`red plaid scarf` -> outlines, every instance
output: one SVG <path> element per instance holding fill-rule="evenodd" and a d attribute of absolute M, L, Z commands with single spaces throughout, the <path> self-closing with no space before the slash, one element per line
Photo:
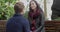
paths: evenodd
<path fill-rule="evenodd" d="M 36 24 L 35 26 L 36 22 L 35 19 L 39 16 L 40 12 L 41 11 L 37 11 L 35 12 L 31 12 L 30 11 L 29 16 L 33 19 L 32 22 L 31 26 L 32 24 L 31 31 L 34 32 L 36 29 Z"/>

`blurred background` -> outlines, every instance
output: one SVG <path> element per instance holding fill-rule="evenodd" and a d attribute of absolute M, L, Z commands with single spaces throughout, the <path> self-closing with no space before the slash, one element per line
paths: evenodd
<path fill-rule="evenodd" d="M 14 13 L 14 8 L 13 8 L 15 3 L 19 1 L 23 2 L 25 6 L 25 13 L 25 17 L 27 17 L 27 13 L 26 12 L 30 11 L 29 10 L 29 2 L 32 0 L 0 0 L 0 20 L 6 20 L 10 18 L 10 16 L 11 18 Z M 51 8 L 53 1 L 54 0 L 36 0 L 39 4 L 43 11 L 44 11 L 46 21 L 47 20 L 51 20 L 51 17 L 52 13 Z"/>

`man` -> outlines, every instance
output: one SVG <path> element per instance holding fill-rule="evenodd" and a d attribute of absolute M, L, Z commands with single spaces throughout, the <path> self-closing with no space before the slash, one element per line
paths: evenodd
<path fill-rule="evenodd" d="M 53 4 L 51 10 L 52 8 L 52 20 L 53 20 L 60 17 L 60 0 L 53 0 Z"/>
<path fill-rule="evenodd" d="M 30 28 L 29 21 L 23 17 L 24 11 L 23 12 L 24 6 L 25 5 L 21 2 L 17 2 L 14 7 L 15 13 L 15 15 L 11 18 L 8 20 L 6 27 L 6 32 L 30 32 Z"/>

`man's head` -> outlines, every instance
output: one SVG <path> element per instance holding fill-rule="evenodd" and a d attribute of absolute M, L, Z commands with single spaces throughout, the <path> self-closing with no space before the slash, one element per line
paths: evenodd
<path fill-rule="evenodd" d="M 23 11 L 24 9 L 24 3 L 20 2 L 17 2 L 14 6 L 15 13 L 21 13 L 25 11 Z"/>

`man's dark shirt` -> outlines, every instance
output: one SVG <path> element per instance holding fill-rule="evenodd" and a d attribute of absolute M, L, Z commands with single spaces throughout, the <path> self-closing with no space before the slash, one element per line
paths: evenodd
<path fill-rule="evenodd" d="M 29 21 L 26 19 L 20 14 L 15 14 L 13 17 L 8 20 L 6 27 L 6 32 L 30 32 L 30 30 Z"/>

